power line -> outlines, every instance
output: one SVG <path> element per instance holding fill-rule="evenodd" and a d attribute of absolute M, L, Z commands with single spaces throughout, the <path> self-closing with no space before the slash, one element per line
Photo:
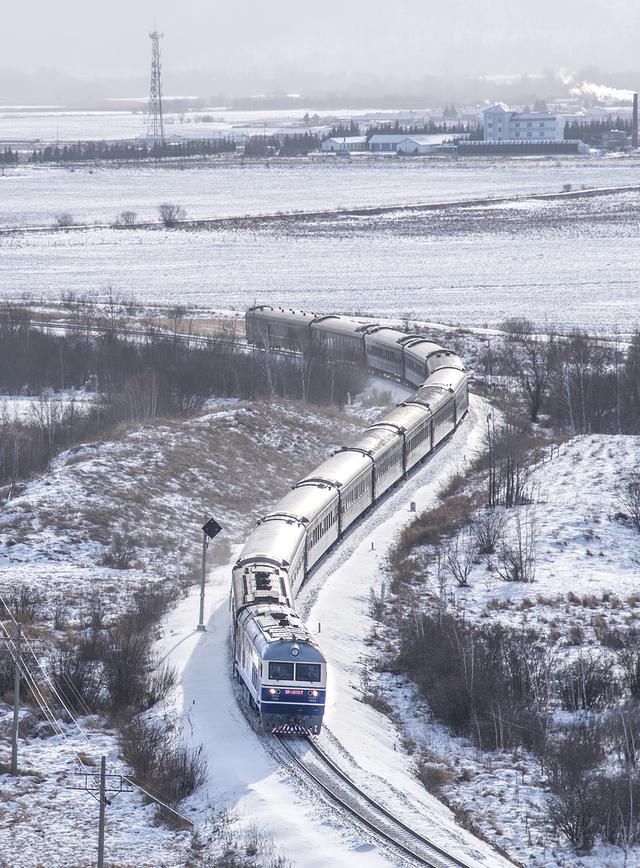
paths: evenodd
<path fill-rule="evenodd" d="M 0 621 L 0 627 L 6 635 L 8 648 L 15 665 L 19 667 L 38 705 L 55 732 L 68 744 L 68 735 L 54 713 L 34 675 L 29 668 L 17 645 L 2 621 Z M 167 795 L 146 782 L 140 783 L 134 776 L 125 773 L 121 775 L 122 779 L 189 826 L 193 826 L 193 822 L 170 804 L 171 800 Z M 91 748 L 91 741 L 52 682 L 37 656 L 25 631 L 22 629 L 22 636 L 25 640 L 33 657 L 60 704 L 87 743 Z M 80 767 L 81 773 L 85 773 L 86 765 L 78 752 L 69 745 L 75 762 Z M 0 594 L 0 600 L 16 628 L 21 626 L 14 616 L 5 599 Z"/>

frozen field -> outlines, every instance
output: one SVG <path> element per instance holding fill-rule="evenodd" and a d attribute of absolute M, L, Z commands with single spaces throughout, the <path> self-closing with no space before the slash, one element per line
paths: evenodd
<path fill-rule="evenodd" d="M 0 108 L 0 138 L 37 138 L 43 141 L 113 140 L 146 136 L 147 100 L 140 100 L 140 110 L 136 113 L 129 111 L 84 111 L 60 110 L 55 107 L 43 108 L 39 111 L 24 111 L 19 108 Z M 343 108 L 332 110 L 304 108 L 297 109 L 269 110 L 254 111 L 207 108 L 189 114 L 165 112 L 164 119 L 168 134 L 182 135 L 193 138 L 227 134 L 232 128 L 251 133 L 267 133 L 303 119 L 305 113 L 334 117 L 350 118 L 364 113 Z"/>
<path fill-rule="evenodd" d="M 338 218 L 314 223 L 292 220 L 233 231 L 126 231 L 95 229 L 81 232 L 28 234 L 0 237 L 0 296 L 58 299 L 65 292 L 103 296 L 109 287 L 150 304 L 177 301 L 214 309 L 242 309 L 255 301 L 341 312 L 359 311 L 391 317 L 410 312 L 420 319 L 470 325 L 495 325 L 512 316 L 526 316 L 541 325 L 580 326 L 593 331 L 629 333 L 640 326 L 638 226 L 640 205 L 638 193 L 547 203 L 524 203 L 469 209 L 458 208 L 374 218 Z"/>
<path fill-rule="evenodd" d="M 178 163 L 167 166 L 60 168 L 27 165 L 8 169 L 0 179 L 0 226 L 51 225 L 57 212 L 69 211 L 77 222 L 112 222 L 123 209 L 133 209 L 141 220 L 156 220 L 158 204 L 167 200 L 184 206 L 188 217 L 221 217 L 366 206 L 458 201 L 467 198 L 557 192 L 570 183 L 573 188 L 623 186 L 640 182 L 640 159 L 626 158 L 544 159 L 464 162 L 423 160 L 392 160 L 383 158 L 348 161 L 329 159 L 320 163 L 302 159 L 279 162 L 230 162 L 226 160 L 182 169 Z"/>

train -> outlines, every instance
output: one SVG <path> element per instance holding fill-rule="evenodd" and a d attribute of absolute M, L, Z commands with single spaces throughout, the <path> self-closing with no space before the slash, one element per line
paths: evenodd
<path fill-rule="evenodd" d="M 246 689 L 249 704 L 258 712 L 263 730 L 277 734 L 319 734 L 326 704 L 327 665 L 318 643 L 295 612 L 295 596 L 312 569 L 364 513 L 456 430 L 469 409 L 468 372 L 459 356 L 422 334 L 408 334 L 395 328 L 352 317 L 318 314 L 257 304 L 245 313 L 246 341 L 256 348 L 304 352 L 309 347 L 322 347 L 325 353 L 347 363 L 362 363 L 373 372 L 417 388 L 414 394 L 365 430 L 357 440 L 339 449 L 300 481 L 258 521 L 233 567 L 231 600 L 233 617 L 233 665 L 235 678 Z"/>

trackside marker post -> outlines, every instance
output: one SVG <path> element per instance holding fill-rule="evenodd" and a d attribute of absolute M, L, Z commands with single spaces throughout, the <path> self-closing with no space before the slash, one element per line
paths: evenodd
<path fill-rule="evenodd" d="M 200 600 L 199 619 L 197 627 L 198 631 L 206 631 L 204 621 L 205 586 L 206 574 L 206 558 L 209 541 L 214 539 L 223 529 L 212 517 L 205 517 L 205 523 L 202 527 L 203 534 L 202 543 L 201 578 Z"/>

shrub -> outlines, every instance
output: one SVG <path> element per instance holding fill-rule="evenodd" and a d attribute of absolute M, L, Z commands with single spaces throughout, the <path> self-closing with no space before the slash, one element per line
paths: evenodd
<path fill-rule="evenodd" d="M 120 570 L 125 570 L 131 568 L 135 555 L 136 549 L 133 542 L 133 538 L 129 534 L 117 532 L 113 534 L 109 547 L 104 553 L 100 561 L 101 565 Z"/>
<path fill-rule="evenodd" d="M 158 211 L 161 222 L 167 227 L 173 227 L 187 216 L 185 210 L 182 206 L 172 203 L 166 202 L 159 206 Z"/>
<path fill-rule="evenodd" d="M 495 508 L 485 507 L 473 522 L 471 528 L 477 544 L 478 554 L 483 555 L 491 555 L 496 552 L 504 538 L 505 522 L 504 513 L 500 510 Z"/>
<path fill-rule="evenodd" d="M 14 618 L 22 623 L 30 624 L 41 618 L 44 610 L 45 600 L 44 596 L 34 589 L 26 585 L 22 585 L 18 588 L 13 590 L 8 599 L 9 607 Z"/>
<path fill-rule="evenodd" d="M 133 770 L 132 780 L 153 793 L 160 793 L 163 799 L 171 806 L 179 802 L 191 794 L 205 782 L 207 774 L 207 763 L 201 747 L 197 749 L 188 748 L 179 741 L 179 734 L 170 734 L 160 722 L 148 722 L 135 719 L 122 732 L 122 746 L 124 759 Z M 161 806 L 159 812 L 162 819 L 171 822 L 172 814 Z"/>
<path fill-rule="evenodd" d="M 62 211 L 55 214 L 54 219 L 54 226 L 61 228 L 65 228 L 74 225 L 74 217 L 70 212 L 66 211 Z"/>
<path fill-rule="evenodd" d="M 573 711 L 582 710 L 601 710 L 610 706 L 614 700 L 620 693 L 620 685 L 614 676 L 613 665 L 611 661 L 594 655 L 588 656 L 583 654 L 557 674 L 562 705 L 567 710 Z"/>

